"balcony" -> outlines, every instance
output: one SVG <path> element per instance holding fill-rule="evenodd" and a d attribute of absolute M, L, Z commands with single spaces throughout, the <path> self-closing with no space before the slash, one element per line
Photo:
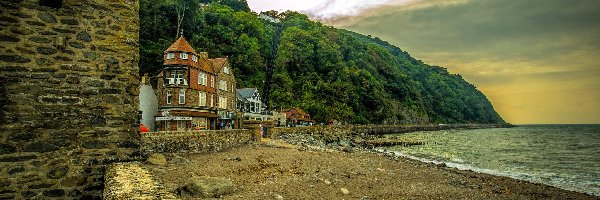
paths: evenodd
<path fill-rule="evenodd" d="M 168 85 L 183 85 L 187 86 L 188 84 L 187 80 L 183 78 L 166 78 L 165 84 Z"/>

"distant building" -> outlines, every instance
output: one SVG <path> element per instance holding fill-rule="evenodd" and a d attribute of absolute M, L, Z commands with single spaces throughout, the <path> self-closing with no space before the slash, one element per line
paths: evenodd
<path fill-rule="evenodd" d="M 244 119 L 249 120 L 258 120 L 262 121 L 269 120 L 273 120 L 273 116 L 272 113 L 266 110 L 266 106 L 262 103 L 259 92 L 258 92 L 257 88 L 243 88 L 241 89 L 237 89 L 237 104 L 238 110 L 244 113 Z"/>
<path fill-rule="evenodd" d="M 289 125 L 293 126 L 298 125 L 307 125 L 311 123 L 314 123 L 314 120 L 312 120 L 310 114 L 299 108 L 292 108 L 284 112 L 286 113 L 286 118 L 289 124 Z"/>
<path fill-rule="evenodd" d="M 208 53 L 205 52 L 197 53 L 183 37 L 179 37 L 168 49 L 164 51 L 164 67 L 158 78 L 157 94 L 159 110 L 156 118 L 157 124 L 157 129 L 161 131 L 214 129 L 217 122 L 217 83 L 216 79 L 217 75 L 208 59 Z"/>
<path fill-rule="evenodd" d="M 267 15 L 263 13 L 259 14 L 258 18 L 266 20 L 273 23 L 280 23 L 281 21 L 280 19 Z"/>

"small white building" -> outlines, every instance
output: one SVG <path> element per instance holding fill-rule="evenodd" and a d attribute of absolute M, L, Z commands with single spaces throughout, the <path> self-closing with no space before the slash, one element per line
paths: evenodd
<path fill-rule="evenodd" d="M 151 130 L 149 131 L 156 131 L 155 122 L 155 116 L 158 112 L 158 100 L 153 88 L 149 84 L 148 76 L 144 76 L 140 85 L 139 92 L 139 111 L 141 115 L 140 118 L 140 124 L 143 124 Z"/>

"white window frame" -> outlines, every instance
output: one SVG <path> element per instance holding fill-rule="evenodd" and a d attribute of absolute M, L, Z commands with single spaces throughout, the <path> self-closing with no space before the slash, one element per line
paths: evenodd
<path fill-rule="evenodd" d="M 214 107 L 214 99 L 213 101 L 214 96 L 212 93 L 210 96 L 210 107 Z"/>
<path fill-rule="evenodd" d="M 199 92 L 199 106 L 206 106 L 206 93 L 204 92 Z"/>
<path fill-rule="evenodd" d="M 198 84 L 200 85 L 202 85 L 206 86 L 207 84 L 207 76 L 205 72 L 200 72 L 198 78 Z"/>
<path fill-rule="evenodd" d="M 185 89 L 180 89 L 179 94 L 179 104 L 185 104 L 185 91 L 186 93 Z"/>
<path fill-rule="evenodd" d="M 188 59 L 188 54 L 184 52 L 183 52 L 181 53 L 180 54 L 180 58 L 183 59 Z"/>
<path fill-rule="evenodd" d="M 215 83 L 215 78 L 212 74 L 210 77 L 211 77 L 211 88 L 215 88 L 215 85 L 214 87 Z"/>
<path fill-rule="evenodd" d="M 169 53 L 167 53 L 166 58 L 167 59 L 169 60 L 174 58 L 175 56 L 175 54 L 171 52 Z"/>
<path fill-rule="evenodd" d="M 227 98 L 225 97 L 219 97 L 219 108 L 226 109 L 227 109 Z"/>
<path fill-rule="evenodd" d="M 167 90 L 166 97 L 166 102 L 168 105 L 172 104 L 171 99 L 172 95 L 172 91 L 171 90 Z"/>
<path fill-rule="evenodd" d="M 192 61 L 197 62 L 198 60 L 196 55 L 192 55 Z"/>
<path fill-rule="evenodd" d="M 229 69 L 226 65 L 224 68 L 224 72 L 225 74 L 229 74 Z"/>

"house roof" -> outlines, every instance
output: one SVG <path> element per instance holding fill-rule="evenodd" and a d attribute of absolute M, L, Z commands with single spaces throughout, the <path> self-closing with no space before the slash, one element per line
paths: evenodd
<path fill-rule="evenodd" d="M 165 53 L 168 52 L 187 52 L 197 54 L 197 53 L 185 39 L 183 36 L 181 36 L 168 48 L 164 51 Z"/>
<path fill-rule="evenodd" d="M 220 73 L 222 69 L 228 61 L 228 58 L 214 58 L 212 59 L 208 59 L 209 63 L 210 62 L 215 73 Z"/>
<path fill-rule="evenodd" d="M 240 92 L 236 91 L 236 98 L 242 100 L 244 102 L 248 102 L 248 100 L 247 99 L 242 97 L 239 93 Z"/>
<path fill-rule="evenodd" d="M 288 109 L 290 110 L 285 111 L 287 115 L 287 113 L 290 113 L 291 115 L 292 110 L 296 110 L 299 114 L 304 115 L 310 116 L 311 115 L 307 113 L 307 112 L 300 108 L 294 107 L 292 108 Z"/>
<path fill-rule="evenodd" d="M 257 93 L 257 88 L 240 88 L 242 89 L 237 89 L 237 93 L 239 93 L 239 95 L 243 98 L 248 98 L 253 96 L 256 91 Z"/>
<path fill-rule="evenodd" d="M 293 108 L 296 109 L 300 114 L 304 115 L 308 115 L 311 116 L 309 114 L 302 109 L 298 108 Z"/>

